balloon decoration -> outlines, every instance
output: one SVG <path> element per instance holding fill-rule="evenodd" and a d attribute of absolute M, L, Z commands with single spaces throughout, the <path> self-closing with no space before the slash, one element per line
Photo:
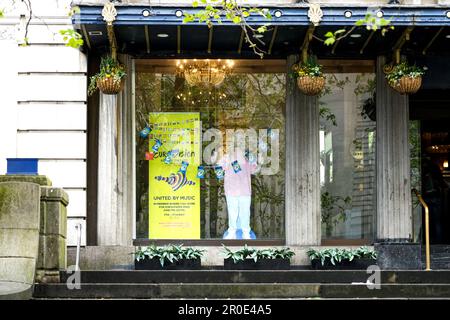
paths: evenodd
<path fill-rule="evenodd" d="M 154 156 L 154 153 L 152 152 L 146 152 L 145 155 L 145 159 L 148 160 L 153 160 Z"/>
<path fill-rule="evenodd" d="M 222 166 L 215 166 L 214 170 L 216 175 L 216 177 L 218 180 L 222 180 L 223 179 L 225 174 L 224 170 Z"/>
<path fill-rule="evenodd" d="M 237 173 L 241 171 L 241 168 L 237 160 L 236 160 L 232 162 L 232 166 L 235 173 Z"/>
<path fill-rule="evenodd" d="M 146 138 L 148 137 L 152 130 L 150 126 L 149 125 L 145 125 L 147 126 L 142 130 L 139 132 L 141 133 L 139 133 L 141 137 L 145 139 Z"/>
<path fill-rule="evenodd" d="M 165 158 L 164 163 L 167 164 L 171 164 L 174 156 L 180 151 L 177 150 L 172 150 L 168 152 Z"/>
<path fill-rule="evenodd" d="M 154 178 L 159 181 L 163 181 L 167 182 L 172 188 L 174 192 L 186 185 L 195 185 L 195 182 L 188 180 L 187 180 L 185 172 L 180 171 L 176 173 L 170 173 L 172 174 L 168 177 L 158 176 Z"/>
<path fill-rule="evenodd" d="M 185 174 L 188 166 L 189 164 L 188 162 L 184 161 L 183 160 L 180 168 L 179 171 L 180 172 Z"/>
<path fill-rule="evenodd" d="M 204 166 L 198 166 L 197 177 L 198 179 L 202 179 L 205 178 L 205 172 L 206 174 Z"/>
<path fill-rule="evenodd" d="M 174 191 L 177 190 L 185 185 L 194 185 L 195 183 L 186 179 L 186 174 L 189 164 L 187 161 L 182 161 L 179 169 L 177 173 L 173 173 L 168 177 L 158 176 L 154 178 L 160 181 L 164 181 L 171 185 Z M 225 175 L 225 171 L 223 167 L 219 165 L 201 165 L 197 167 L 197 172 L 196 179 L 205 179 L 207 168 L 212 168 L 218 180 L 223 180 Z M 164 145 L 160 137 L 150 136 L 155 142 L 150 151 L 145 152 L 145 160 L 154 160 L 156 154 L 162 149 L 164 149 Z M 174 149 L 167 152 L 164 158 L 163 162 L 168 165 L 172 164 L 175 156 L 180 153 L 178 149 Z M 249 163 L 253 164 L 257 162 L 257 156 L 246 149 L 245 154 L 245 158 Z M 147 124 L 145 128 L 141 130 L 139 134 L 143 138 L 147 138 L 152 131 L 152 127 Z M 236 160 L 231 163 L 234 173 L 238 173 L 242 171 L 242 168 L 239 162 Z M 262 139 L 258 143 L 261 150 L 267 150 L 268 145 Z M 277 134 L 270 127 L 267 131 L 268 136 L 272 137 Z"/>
<path fill-rule="evenodd" d="M 153 145 L 152 149 L 155 153 L 158 152 L 159 148 L 162 146 L 162 142 L 158 139 L 156 139 L 156 143 Z"/>
<path fill-rule="evenodd" d="M 255 155 L 249 151 L 247 150 L 245 153 L 245 157 L 249 163 L 253 164 L 256 163 L 256 159 L 257 160 Z"/>

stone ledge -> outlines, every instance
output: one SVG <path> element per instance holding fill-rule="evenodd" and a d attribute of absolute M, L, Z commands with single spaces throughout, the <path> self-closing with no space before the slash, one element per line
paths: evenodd
<path fill-rule="evenodd" d="M 47 176 L 39 175 L 1 175 L 0 178 L 0 182 L 27 182 L 39 184 L 41 186 L 52 186 L 52 182 L 51 181 Z"/>
<path fill-rule="evenodd" d="M 62 189 L 60 188 L 56 188 L 45 186 L 44 185 L 41 189 L 41 201 L 52 202 L 60 202 L 64 205 L 67 206 L 69 203 L 69 197 L 67 193 Z"/>

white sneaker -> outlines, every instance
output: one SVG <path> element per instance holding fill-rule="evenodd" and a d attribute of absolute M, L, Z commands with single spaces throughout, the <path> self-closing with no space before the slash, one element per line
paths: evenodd
<path fill-rule="evenodd" d="M 227 234 L 226 235 L 223 239 L 236 239 L 236 230 L 228 230 Z"/>
<path fill-rule="evenodd" d="M 251 239 L 250 231 L 246 232 L 243 232 L 242 235 L 242 239 Z"/>

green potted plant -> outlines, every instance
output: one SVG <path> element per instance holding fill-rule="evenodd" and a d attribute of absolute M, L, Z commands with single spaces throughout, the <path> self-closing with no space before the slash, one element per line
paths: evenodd
<path fill-rule="evenodd" d="M 308 61 L 301 63 L 293 65 L 294 74 L 297 79 L 297 84 L 301 92 L 309 96 L 313 96 L 317 95 L 321 93 L 325 86 L 325 78 L 322 70 L 322 66 L 318 64 L 312 59 L 308 59 Z"/>
<path fill-rule="evenodd" d="M 352 201 L 350 197 L 333 196 L 332 194 L 327 191 L 321 193 L 321 220 L 324 225 L 325 229 L 325 233 L 328 238 L 331 237 L 333 228 L 340 222 L 346 221 L 346 211 L 350 206 Z"/>
<path fill-rule="evenodd" d="M 88 95 L 92 95 L 98 88 L 103 94 L 117 94 L 122 90 L 123 86 L 123 81 L 126 74 L 124 66 L 110 56 L 106 56 L 101 58 L 100 69 L 98 73 L 90 77 L 88 89 Z"/>
<path fill-rule="evenodd" d="M 389 84 L 393 89 L 402 94 L 411 94 L 415 93 L 420 89 L 422 81 L 422 76 L 425 72 L 424 68 L 413 65 L 409 65 L 407 61 L 402 61 L 402 62 L 392 67 L 392 70 L 386 72 L 386 78 Z"/>
<path fill-rule="evenodd" d="M 313 249 L 308 249 L 307 254 L 311 262 L 311 268 L 317 270 L 353 270 L 366 269 L 371 265 L 376 264 L 377 253 L 374 250 L 364 246 L 355 249 L 327 248 L 319 250 Z"/>
<path fill-rule="evenodd" d="M 223 246 L 225 255 L 224 264 L 224 269 L 237 270 L 256 270 L 260 269 L 275 270 L 281 270 L 290 269 L 290 259 L 295 253 L 287 247 L 279 248 L 269 248 L 261 249 L 249 248 L 246 244 L 245 247 L 241 249 L 233 251 L 225 246 Z"/>
<path fill-rule="evenodd" d="M 167 270 L 200 269 L 201 265 L 201 258 L 203 255 L 204 250 L 201 250 L 190 247 L 185 248 L 181 245 L 170 245 L 162 247 L 153 246 L 143 247 L 138 247 L 134 253 L 135 259 L 135 270 Z"/>

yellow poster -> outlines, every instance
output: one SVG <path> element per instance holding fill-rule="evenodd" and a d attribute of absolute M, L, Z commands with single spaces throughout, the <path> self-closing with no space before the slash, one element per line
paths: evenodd
<path fill-rule="evenodd" d="M 174 112 L 172 113 L 150 113 L 150 123 L 151 129 L 149 151 L 151 155 L 149 162 L 149 239 L 200 239 L 200 182 L 197 176 L 197 169 L 201 161 L 201 126 L 199 113 L 190 113 Z"/>

